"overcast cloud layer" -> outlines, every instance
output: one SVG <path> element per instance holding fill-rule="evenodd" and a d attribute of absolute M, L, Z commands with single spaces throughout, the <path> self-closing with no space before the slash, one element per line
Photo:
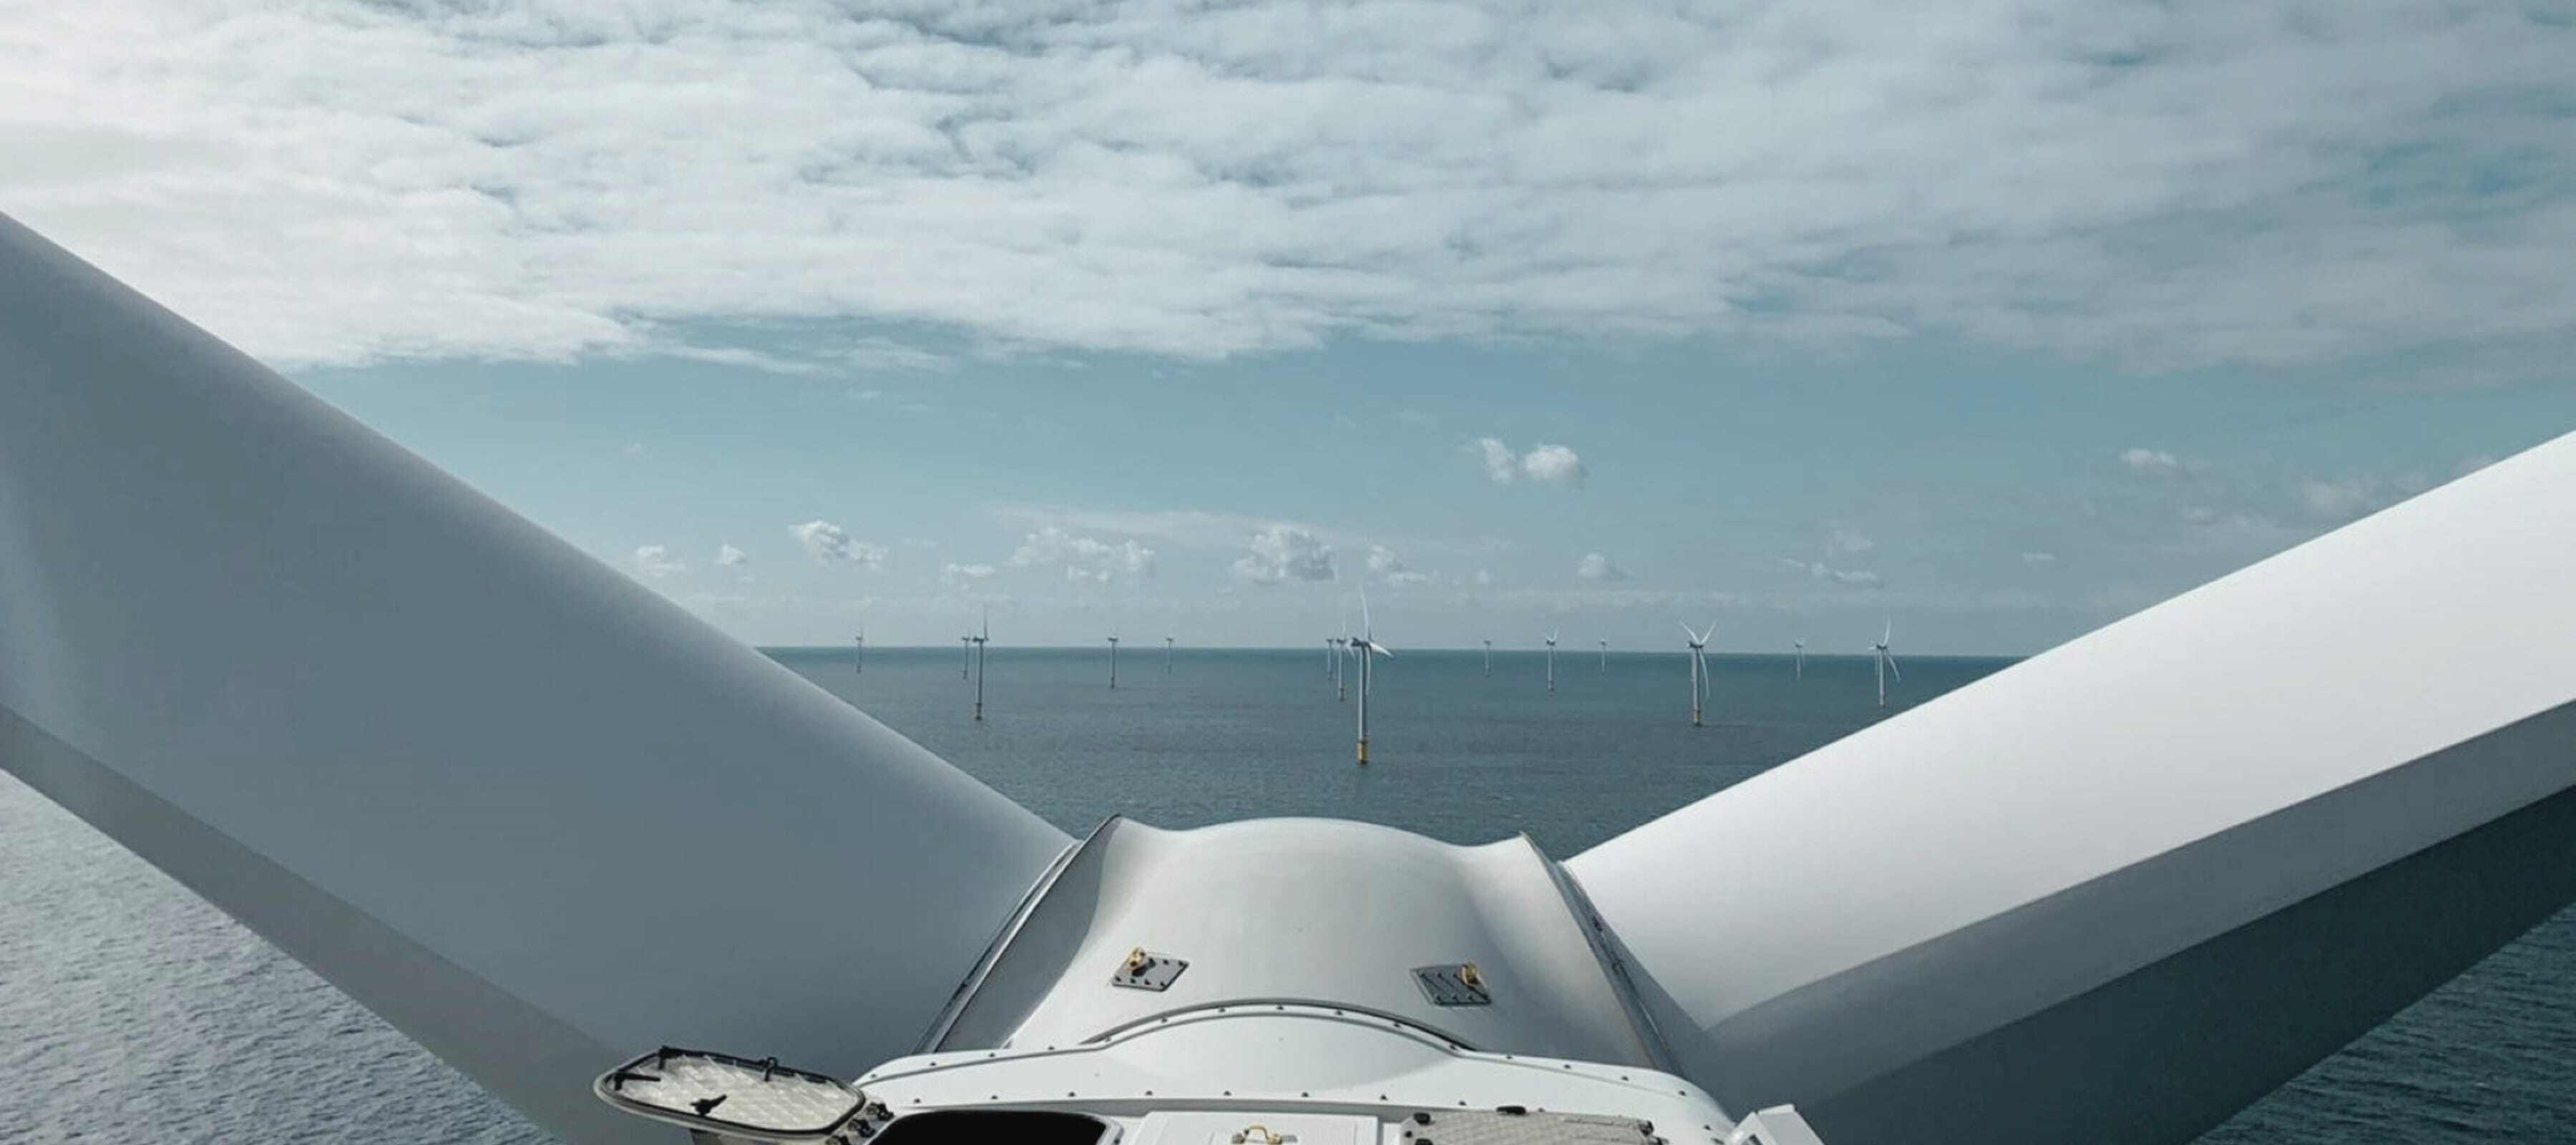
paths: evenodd
<path fill-rule="evenodd" d="M 190 4 L 87 0 L 0 5 L 0 206 L 258 355 L 288 364 L 677 352 L 786 367 L 926 360 L 883 340 L 763 352 L 692 342 L 682 322 L 849 317 L 935 324 L 990 349 L 1091 348 L 1199 357 L 1314 345 L 1324 338 L 1717 333 L 1805 340 L 1924 331 L 2153 369 L 2232 363 L 2299 366 L 2402 351 L 2433 381 L 2513 378 L 2558 355 L 2575 312 L 2576 207 L 2562 192 L 2576 163 L 2576 33 L 2521 6 L 1982 3 L 1931 8 L 1837 2 L 1708 4 L 1688 16 L 1650 5 L 1245 4 L 738 4 L 685 0 L 533 4 Z"/>

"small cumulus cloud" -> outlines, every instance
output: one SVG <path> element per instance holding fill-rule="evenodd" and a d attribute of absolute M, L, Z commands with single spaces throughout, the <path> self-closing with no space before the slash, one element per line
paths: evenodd
<path fill-rule="evenodd" d="M 1047 526 L 1026 535 L 1007 563 L 1015 567 L 1062 567 L 1068 580 L 1107 584 L 1115 580 L 1151 578 L 1156 568 L 1157 551 L 1130 539 L 1114 543 L 1073 533 L 1057 526 Z"/>
<path fill-rule="evenodd" d="M 1255 584 L 1275 584 L 1291 581 L 1328 581 L 1336 579 L 1337 573 L 1333 549 L 1305 529 L 1287 524 L 1273 524 L 1253 534 L 1245 543 L 1245 551 L 1233 562 L 1232 571 L 1237 578 Z"/>
<path fill-rule="evenodd" d="M 887 550 L 881 546 L 854 540 L 847 531 L 837 524 L 818 519 L 789 527 L 790 534 L 817 560 L 825 563 L 844 562 L 855 563 L 872 570 L 881 569 L 886 562 Z"/>
<path fill-rule="evenodd" d="M 943 372 L 954 366 L 946 356 L 879 336 L 859 338 L 834 356 L 847 365 L 863 370 L 880 371 Z"/>
<path fill-rule="evenodd" d="M 1783 557 L 1782 564 L 1804 572 L 1813 579 L 1822 582 L 1852 587 L 1875 588 L 1883 585 L 1883 578 L 1875 572 L 1834 567 L 1820 561 L 1806 561 L 1791 557 Z"/>
<path fill-rule="evenodd" d="M 2020 559 L 2023 563 L 2033 565 L 2052 564 L 2058 559 L 2056 553 L 2045 551 L 2025 551 L 2020 554 Z"/>
<path fill-rule="evenodd" d="M 1630 576 L 1627 572 L 1600 552 L 1589 552 L 1579 559 L 1575 572 L 1578 577 L 1585 580 L 1611 582 L 1628 580 Z"/>
<path fill-rule="evenodd" d="M 1588 475 L 1588 471 L 1576 452 L 1569 447 L 1553 444 L 1539 444 L 1521 458 L 1521 467 L 1524 475 L 1536 482 L 1571 483 L 1579 482 Z"/>
<path fill-rule="evenodd" d="M 1489 570 L 1479 569 L 1474 573 L 1473 582 L 1479 586 L 1489 586 L 1493 584 L 1493 577 Z"/>
<path fill-rule="evenodd" d="M 1829 536 L 1825 545 L 1829 554 L 1846 555 L 1868 552 L 1875 547 L 1874 541 L 1858 531 L 1846 528 L 1837 528 Z"/>
<path fill-rule="evenodd" d="M 1414 586 L 1432 583 L 1436 578 L 1430 574 L 1410 569 L 1394 551 L 1383 545 L 1372 544 L 1364 560 L 1368 571 L 1388 584 L 1398 586 Z"/>
<path fill-rule="evenodd" d="M 992 564 L 966 564 L 951 562 L 945 564 L 942 571 L 942 580 L 953 587 L 961 589 L 970 588 L 992 578 L 998 571 Z"/>
<path fill-rule="evenodd" d="M 2314 517 L 2327 520 L 2346 520 L 2361 516 L 2381 503 L 2383 495 L 2376 482 L 2361 478 L 2325 479 L 2310 478 L 2299 481 L 2294 492 L 2301 507 Z"/>
<path fill-rule="evenodd" d="M 729 543 L 721 543 L 712 561 L 716 566 L 729 568 L 743 566 L 748 563 L 747 554 L 741 549 Z"/>
<path fill-rule="evenodd" d="M 2119 453 L 2120 464 L 2133 471 L 2159 477 L 2183 476 L 2189 467 L 2172 452 L 2140 447 L 2132 447 Z"/>
<path fill-rule="evenodd" d="M 1564 445 L 1541 443 L 1525 453 L 1517 453 L 1499 438 L 1483 437 L 1472 444 L 1490 480 L 1500 485 L 1522 480 L 1538 483 L 1579 484 L 1588 476 L 1588 469 L 1576 451 Z"/>
<path fill-rule="evenodd" d="M 646 545 L 635 548 L 632 558 L 639 572 L 647 578 L 662 579 L 685 573 L 687 569 L 683 563 L 671 557 L 665 545 Z"/>

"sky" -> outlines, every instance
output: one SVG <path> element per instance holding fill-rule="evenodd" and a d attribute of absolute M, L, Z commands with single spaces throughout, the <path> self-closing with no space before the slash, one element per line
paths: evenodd
<path fill-rule="evenodd" d="M 1680 625 L 1718 624 L 1718 650 L 1858 652 L 1890 624 L 1900 653 L 2032 653 L 2576 426 L 2576 4 L 2326 3 L 1269 3 L 169 2 L 0 0 L 0 208 L 713 624 L 758 644 L 947 644 L 989 611 L 997 641 L 1307 646 L 1358 621 L 1360 595 L 1391 646 L 1680 646 Z"/>

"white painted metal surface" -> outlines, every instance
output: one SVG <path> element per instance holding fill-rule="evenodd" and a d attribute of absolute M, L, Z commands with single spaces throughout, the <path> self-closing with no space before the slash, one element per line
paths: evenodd
<path fill-rule="evenodd" d="M 851 1074 L 910 1048 L 1032 880 L 1069 839 L 938 759 L 488 500 L 21 227 L 0 218 L 0 764 L 212 900 L 549 1128 L 573 1140 L 633 1140 L 634 1126 L 589 1096 L 590 1078 L 640 1047 L 670 1042 L 773 1052 L 810 1067 Z"/>
<path fill-rule="evenodd" d="M 2576 768 L 2576 644 L 2553 635 L 2576 627 L 2576 438 L 2562 438 L 2058 648 L 1624 835 L 1567 863 L 1642 968 L 1649 1001 L 1684 1070 L 1729 1103 L 1795 1101 L 1834 1145 L 1920 1140 L 2155 1142 L 2187 1139 L 2543 917 L 2576 891 L 2563 830 Z M 1673 869 L 1711 871 L 1680 886 Z"/>
<path fill-rule="evenodd" d="M 1274 818 L 1176 832 L 1115 820 L 1087 842 L 1037 904 L 937 1044 L 941 1050 L 1077 1045 L 1163 1014 L 1228 1003 L 1321 1002 L 1398 1017 L 1476 1048 L 1645 1065 L 1655 1060 L 1540 853 L 1524 839 L 1461 848 L 1390 828 L 1332 820 Z M 1477 963 L 1493 999 L 1487 1006 L 1434 1006 L 1412 973 L 1414 967 Z M 1137 948 L 1188 961 L 1188 967 L 1162 992 L 1118 987 L 1110 981 L 1130 952 Z"/>
<path fill-rule="evenodd" d="M 1702 1090 L 1678 1076 L 1642 1067 L 1467 1050 L 1404 1022 L 1326 1006 L 1256 1005 L 1215 1007 L 1161 1017 L 1093 1042 L 1076 1045 L 929 1053 L 893 1061 L 858 1079 L 863 1088 L 899 1116 L 920 1109 L 1053 1107 L 1109 1117 L 1129 1126 L 1129 1140 L 1156 1115 L 1207 1113 L 1222 1116 L 1185 1122 L 1192 1126 L 1265 1124 L 1275 1128 L 1292 1118 L 1373 1119 L 1384 1142 L 1399 1142 L 1412 1115 L 1513 1108 L 1634 1118 L 1673 1142 L 1722 1143 L 1734 1123 Z"/>

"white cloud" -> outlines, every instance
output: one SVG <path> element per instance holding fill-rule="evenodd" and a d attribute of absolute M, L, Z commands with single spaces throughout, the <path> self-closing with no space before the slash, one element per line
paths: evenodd
<path fill-rule="evenodd" d="M 790 532 L 816 560 L 826 562 L 853 562 L 871 570 L 882 569 L 888 554 L 882 546 L 856 541 L 840 526 L 818 519 L 789 527 Z"/>
<path fill-rule="evenodd" d="M 712 562 L 719 567 L 738 567 L 748 563 L 747 554 L 741 549 L 728 543 L 721 543 Z"/>
<path fill-rule="evenodd" d="M 641 458 L 647 455 L 647 448 L 642 442 L 628 442 L 621 450 L 624 456 L 631 458 Z"/>
<path fill-rule="evenodd" d="M 1781 561 L 1787 566 L 1804 572 L 1814 580 L 1851 587 L 1877 588 L 1883 584 L 1883 578 L 1874 572 L 1833 567 L 1821 561 L 1807 561 L 1785 556 Z"/>
<path fill-rule="evenodd" d="M 1586 554 L 1577 562 L 1576 575 L 1584 580 L 1603 581 L 1623 581 L 1628 579 L 1628 573 L 1600 552 L 1591 552 Z"/>
<path fill-rule="evenodd" d="M 1490 586 L 1493 582 L 1493 577 L 1489 570 L 1478 569 L 1473 576 L 1473 583 L 1478 586 Z"/>
<path fill-rule="evenodd" d="M 1231 569 L 1237 578 L 1256 584 L 1276 584 L 1288 581 L 1329 581 L 1337 578 L 1333 549 L 1303 528 L 1286 524 L 1272 524 L 1253 534 L 1245 543 L 1245 552 L 1235 560 Z"/>
<path fill-rule="evenodd" d="M 833 356 L 856 369 L 874 372 L 945 372 L 955 365 L 947 356 L 879 336 L 858 338 Z"/>
<path fill-rule="evenodd" d="M 942 572 L 943 581 L 953 587 L 961 589 L 970 588 L 994 577 L 998 570 L 990 564 L 964 564 L 951 562 L 944 565 Z"/>
<path fill-rule="evenodd" d="M 2120 463 L 2134 471 L 2162 477 L 2179 476 L 2186 472 L 2187 467 L 2174 453 L 2140 447 L 2133 447 L 2123 451 L 2119 456 Z"/>
<path fill-rule="evenodd" d="M 1191 356 L 1314 345 L 1335 333 L 1413 339 L 1546 332 L 1861 337 L 1927 331 L 2153 366 L 2308 362 L 2525 337 L 2547 362 L 2576 323 L 2576 215 L 2566 196 L 2569 33 L 2538 8 L 2346 3 L 2325 20 L 2238 6 L 2000 5 L 1946 12 L 1935 34 L 1860 2 L 1729 9 L 1722 17 L 1640 2 L 1495 11 L 1362 0 L 1315 15 L 1295 4 L 848 8 L 823 0 L 744 8 L 701 0 L 641 4 L 192 6 L 172 0 L 22 6 L 0 33 L 0 121 L 12 144 L 0 191 L 13 213 L 260 356 L 292 363 L 692 350 L 686 319 L 861 319 L 946 325 L 996 346 L 1124 349 Z M 2453 174 L 2490 171 L 2506 194 Z"/>
<path fill-rule="evenodd" d="M 1846 528 L 1839 528 L 1832 531 L 1826 542 L 1827 553 L 1838 555 L 1856 554 L 1871 551 L 1875 546 L 1874 540 L 1857 531 Z"/>
<path fill-rule="evenodd" d="M 2358 517 L 2384 504 L 2386 496 L 2377 482 L 2364 478 L 2326 479 L 2310 478 L 2299 481 L 2295 490 L 2298 501 L 2307 512 L 2321 519 L 2339 521 Z"/>
<path fill-rule="evenodd" d="M 2020 554 L 2020 558 L 2025 564 L 2037 565 L 2054 563 L 2058 559 L 2056 553 L 2045 551 L 2025 551 Z"/>
<path fill-rule="evenodd" d="M 1562 445 L 1541 443 L 1522 457 L 1521 468 L 1524 475 L 1532 481 L 1555 483 L 1578 483 L 1587 475 L 1587 470 L 1574 450 Z"/>
<path fill-rule="evenodd" d="M 1589 472 L 1576 452 L 1567 446 L 1541 443 L 1524 454 L 1517 454 L 1501 439 L 1483 436 L 1473 443 L 1489 479 L 1498 484 L 1508 484 L 1521 479 L 1543 483 L 1580 483 Z"/>
<path fill-rule="evenodd" d="M 1394 551 L 1383 545 L 1372 544 L 1366 556 L 1365 563 L 1369 572 L 1376 575 L 1387 584 L 1400 587 L 1419 586 L 1434 583 L 1439 579 L 1430 574 L 1410 569 Z"/>
<path fill-rule="evenodd" d="M 646 545 L 635 548 L 632 558 L 639 571 L 648 578 L 661 579 L 683 574 L 687 571 L 685 564 L 671 557 L 666 546 L 658 545 Z"/>
<path fill-rule="evenodd" d="M 1016 567 L 1063 567 L 1068 579 L 1105 583 L 1118 579 L 1141 579 L 1153 576 L 1157 552 L 1130 539 L 1114 543 L 1074 534 L 1056 526 L 1048 526 L 1026 536 L 1007 562 Z"/>

